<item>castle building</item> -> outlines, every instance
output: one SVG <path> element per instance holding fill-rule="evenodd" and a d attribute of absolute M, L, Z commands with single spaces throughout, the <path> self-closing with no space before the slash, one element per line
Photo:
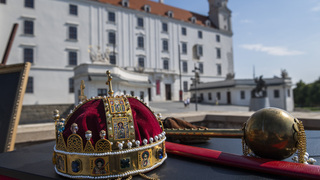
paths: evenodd
<path fill-rule="evenodd" d="M 256 87 L 256 83 L 254 79 L 238 79 L 230 78 L 225 80 L 221 81 L 210 82 L 198 84 L 196 89 L 194 85 L 190 89 L 192 96 L 191 100 L 195 101 L 196 93 L 198 98 L 198 101 L 209 104 L 219 105 L 229 105 L 246 106 L 250 106 L 251 101 L 252 97 L 252 90 Z M 294 111 L 294 102 L 292 84 L 291 78 L 287 74 L 284 70 L 281 77 L 266 78 L 264 79 L 266 87 L 266 96 L 270 103 L 270 107 L 275 107 L 283 109 L 287 111 Z"/>
<path fill-rule="evenodd" d="M 75 86 L 75 74 L 74 69 L 83 64 L 93 64 L 89 47 L 108 51 L 108 64 L 119 72 L 125 72 L 141 74 L 133 77 L 140 77 L 139 81 L 145 80 L 143 90 L 139 89 L 139 85 L 122 87 L 119 91 L 130 93 L 136 96 L 142 96 L 151 101 L 180 100 L 181 91 L 188 92 L 191 84 L 190 78 L 195 75 L 192 71 L 195 67 L 199 68 L 202 83 L 226 79 L 227 74 L 234 74 L 233 61 L 231 12 L 227 7 L 228 0 L 208 0 L 209 12 L 207 16 L 202 15 L 164 4 L 162 0 L 158 2 L 147 0 L 13 0 L 0 0 L 0 23 L 1 27 L 0 42 L 0 52 L 4 52 L 13 23 L 18 23 L 19 27 L 11 51 L 7 64 L 32 62 L 26 93 L 24 97 L 24 105 L 63 104 L 73 104 L 76 100 L 80 87 Z M 97 96 L 104 89 L 96 89 L 91 93 Z"/>

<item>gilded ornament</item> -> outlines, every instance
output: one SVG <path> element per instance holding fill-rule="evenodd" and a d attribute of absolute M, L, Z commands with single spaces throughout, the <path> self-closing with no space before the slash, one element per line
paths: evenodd
<path fill-rule="evenodd" d="M 296 146 L 297 142 L 294 138 L 295 129 L 294 131 L 295 118 L 285 111 L 280 109 L 274 108 L 265 108 L 254 113 L 248 120 L 245 127 L 244 134 L 244 138 L 246 143 L 255 154 L 261 157 L 265 158 L 278 159 L 282 159 L 286 158 L 290 156 L 297 151 L 297 147 Z"/>

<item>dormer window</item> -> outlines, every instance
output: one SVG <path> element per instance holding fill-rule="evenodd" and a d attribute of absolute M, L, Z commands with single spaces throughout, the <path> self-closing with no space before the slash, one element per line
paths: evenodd
<path fill-rule="evenodd" d="M 196 21 L 196 17 L 192 16 L 194 17 L 190 17 L 192 18 L 190 19 L 192 23 L 195 23 Z"/>
<path fill-rule="evenodd" d="M 150 12 L 151 11 L 151 7 L 148 5 L 144 5 L 144 8 L 145 12 Z"/>
<path fill-rule="evenodd" d="M 167 14 L 168 17 L 173 18 L 174 14 L 173 15 L 173 11 L 168 11 Z"/>
<path fill-rule="evenodd" d="M 129 0 L 122 0 L 122 6 L 125 7 L 129 7 Z"/>
<path fill-rule="evenodd" d="M 206 26 L 211 26 L 211 21 L 210 20 L 206 20 L 205 22 Z"/>

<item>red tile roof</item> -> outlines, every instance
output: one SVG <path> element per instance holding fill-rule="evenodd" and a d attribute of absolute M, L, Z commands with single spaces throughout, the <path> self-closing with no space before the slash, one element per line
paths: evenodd
<path fill-rule="evenodd" d="M 167 17 L 167 12 L 172 10 L 173 14 L 173 19 L 181 20 L 186 22 L 190 22 L 191 24 L 191 17 L 195 17 L 196 19 L 196 24 L 204 26 L 206 26 L 206 20 L 209 20 L 208 16 L 204 16 L 196 13 L 185 10 L 171 6 L 161 3 L 148 0 L 129 0 L 129 6 L 128 8 L 140 11 L 144 11 L 144 7 L 145 5 L 149 5 L 151 9 L 151 14 L 153 14 Z M 122 6 L 122 0 L 94 0 L 102 3 L 106 3 L 111 4 L 117 6 Z M 211 27 L 215 28 L 213 24 L 211 22 Z"/>

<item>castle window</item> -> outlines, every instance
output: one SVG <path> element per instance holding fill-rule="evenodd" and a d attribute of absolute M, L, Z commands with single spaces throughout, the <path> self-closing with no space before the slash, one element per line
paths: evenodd
<path fill-rule="evenodd" d="M 182 54 L 187 54 L 187 43 L 183 42 L 182 43 Z"/>
<path fill-rule="evenodd" d="M 27 35 L 34 35 L 34 22 L 31 20 L 25 20 L 24 23 L 24 34 Z"/>
<path fill-rule="evenodd" d="M 208 100 L 212 100 L 212 95 L 210 91 L 208 94 Z"/>
<path fill-rule="evenodd" d="M 188 65 L 187 61 L 183 61 L 182 64 L 182 68 L 184 73 L 187 73 L 188 71 Z"/>
<path fill-rule="evenodd" d="M 217 59 L 220 59 L 221 57 L 221 49 L 220 48 L 216 48 L 216 51 Z"/>
<path fill-rule="evenodd" d="M 173 15 L 173 11 L 168 11 L 167 14 L 168 17 L 173 18 L 174 14 Z"/>
<path fill-rule="evenodd" d="M 77 26 L 69 25 L 68 30 L 68 39 L 71 40 L 77 40 Z"/>
<path fill-rule="evenodd" d="M 145 61 L 143 57 L 139 57 L 138 60 L 138 66 L 144 68 L 145 66 Z"/>
<path fill-rule="evenodd" d="M 222 75 L 222 71 L 221 64 L 216 64 L 217 70 L 217 75 Z"/>
<path fill-rule="evenodd" d="M 33 77 L 30 77 L 29 75 L 26 89 L 26 91 L 24 92 L 29 93 L 33 93 L 34 91 L 34 84 Z"/>
<path fill-rule="evenodd" d="M 144 8 L 145 12 L 150 12 L 151 11 L 151 7 L 148 5 L 144 5 Z"/>
<path fill-rule="evenodd" d="M 163 22 L 162 25 L 162 32 L 168 32 L 168 24 Z"/>
<path fill-rule="evenodd" d="M 201 39 L 202 39 L 203 35 L 202 37 L 202 31 L 198 31 L 198 38 Z"/>
<path fill-rule="evenodd" d="M 24 62 L 28 62 L 33 63 L 34 59 L 34 49 L 32 48 L 24 48 L 23 50 L 23 54 Z"/>
<path fill-rule="evenodd" d="M 167 39 L 163 39 L 162 42 L 163 51 L 168 51 L 169 50 L 168 45 L 168 40 Z"/>
<path fill-rule="evenodd" d="M 221 98 L 221 93 L 219 92 L 217 92 L 216 95 L 217 100 L 220 100 Z"/>
<path fill-rule="evenodd" d="M 74 93 L 74 79 L 73 78 L 69 78 L 69 93 Z"/>
<path fill-rule="evenodd" d="M 97 91 L 97 95 L 100 96 L 107 96 L 107 89 L 100 89 L 100 87 Z"/>
<path fill-rule="evenodd" d="M 116 58 L 115 53 L 114 55 L 113 53 L 109 55 L 109 59 L 110 63 L 111 64 L 115 65 L 116 63 Z"/>
<path fill-rule="evenodd" d="M 220 35 L 216 35 L 216 42 L 220 42 Z"/>
<path fill-rule="evenodd" d="M 206 26 L 211 26 L 211 24 L 210 20 L 206 20 L 205 22 Z"/>
<path fill-rule="evenodd" d="M 129 7 L 129 0 L 122 0 L 122 6 L 125 7 Z"/>
<path fill-rule="evenodd" d="M 76 66 L 77 64 L 77 52 L 75 51 L 68 51 L 68 64 L 72 66 Z"/>
<path fill-rule="evenodd" d="M 194 17 L 190 17 L 192 18 L 190 19 L 192 23 L 196 23 L 196 17 L 192 16 Z"/>
<path fill-rule="evenodd" d="M 203 63 L 199 63 L 199 71 L 200 73 L 204 73 Z"/>
<path fill-rule="evenodd" d="M 6 0 L 0 0 L 1 5 L 2 4 L 6 4 Z"/>
<path fill-rule="evenodd" d="M 108 35 L 108 43 L 111 44 L 115 45 L 116 43 L 116 36 L 115 32 L 109 32 Z"/>
<path fill-rule="evenodd" d="M 144 92 L 142 91 L 140 91 L 140 99 L 143 100 L 144 100 Z"/>
<path fill-rule="evenodd" d="M 240 93 L 241 99 L 245 99 L 245 91 L 240 91 Z"/>
<path fill-rule="evenodd" d="M 140 36 L 137 38 L 138 42 L 138 48 L 144 48 L 144 37 L 142 36 Z"/>
<path fill-rule="evenodd" d="M 181 30 L 182 35 L 185 35 L 186 37 L 187 33 L 187 29 L 184 27 L 182 27 Z"/>
<path fill-rule="evenodd" d="M 76 15 L 77 17 L 78 13 L 78 9 L 77 5 L 74 5 L 70 4 L 69 7 L 69 14 L 72 15 Z"/>
<path fill-rule="evenodd" d="M 111 22 L 115 22 L 116 21 L 115 18 L 115 12 L 108 12 L 108 21 Z"/>
<path fill-rule="evenodd" d="M 186 92 L 188 91 L 188 81 L 184 81 L 183 84 L 183 91 Z"/>
<path fill-rule="evenodd" d="M 144 26 L 144 23 L 143 18 L 139 17 L 137 19 L 137 26 L 141 28 L 145 27 Z"/>
<path fill-rule="evenodd" d="M 34 0 L 25 0 L 24 6 L 28 8 L 34 8 Z"/>
<path fill-rule="evenodd" d="M 168 70 L 169 70 L 169 60 L 168 59 L 164 59 L 163 62 L 163 69 Z"/>
<path fill-rule="evenodd" d="M 275 89 L 277 90 L 274 90 L 274 98 L 279 98 L 280 97 L 280 93 L 279 90 Z"/>

